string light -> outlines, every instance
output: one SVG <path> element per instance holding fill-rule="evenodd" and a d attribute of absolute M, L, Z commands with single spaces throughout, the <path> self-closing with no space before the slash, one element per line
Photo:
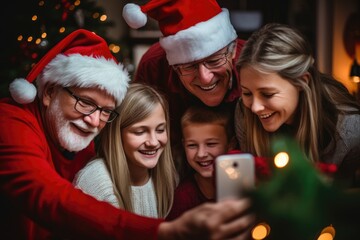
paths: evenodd
<path fill-rule="evenodd" d="M 285 167 L 288 164 L 289 160 L 289 155 L 285 152 L 280 152 L 275 156 L 274 161 L 274 163 L 276 167 L 281 168 Z"/>
<path fill-rule="evenodd" d="M 120 46 L 119 46 L 115 44 L 110 44 L 109 47 L 110 51 L 116 54 L 117 53 L 120 51 Z"/>
<path fill-rule="evenodd" d="M 97 12 L 95 13 L 91 16 L 95 19 L 99 17 L 101 15 Z"/>
<path fill-rule="evenodd" d="M 328 225 L 330 226 L 325 227 L 321 232 L 318 238 L 316 239 L 319 240 L 333 240 L 335 236 L 335 229 L 332 225 Z"/>
<path fill-rule="evenodd" d="M 252 238 L 255 240 L 262 240 L 270 234 L 270 227 L 267 223 L 263 222 L 258 224 L 252 229 L 251 235 L 252 233 Z"/>
<path fill-rule="evenodd" d="M 103 15 L 100 16 L 100 21 L 104 21 L 102 22 L 106 21 L 107 17 L 104 13 Z"/>

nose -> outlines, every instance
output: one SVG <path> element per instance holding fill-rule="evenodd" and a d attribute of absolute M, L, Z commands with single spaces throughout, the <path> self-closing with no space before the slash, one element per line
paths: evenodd
<path fill-rule="evenodd" d="M 100 114 L 101 114 L 99 109 L 89 115 L 87 115 L 84 117 L 84 121 L 86 122 L 93 127 L 99 127 L 100 123 Z"/>
<path fill-rule="evenodd" d="M 203 63 L 199 63 L 198 66 L 197 70 L 198 72 L 198 78 L 201 84 L 205 84 L 203 85 L 209 84 L 211 83 L 213 76 L 213 74 L 211 70 L 205 67 Z"/>
<path fill-rule="evenodd" d="M 144 143 L 148 146 L 157 146 L 158 142 L 159 142 L 155 133 L 150 133 L 146 142 Z"/>
<path fill-rule="evenodd" d="M 198 150 L 197 154 L 199 158 L 202 158 L 207 156 L 208 154 L 208 152 L 205 146 L 201 145 L 200 145 L 198 149 Z"/>
<path fill-rule="evenodd" d="M 261 100 L 256 97 L 254 97 L 252 101 L 251 108 L 252 112 L 255 113 L 259 112 L 260 111 L 264 110 L 265 107 L 264 106 Z"/>

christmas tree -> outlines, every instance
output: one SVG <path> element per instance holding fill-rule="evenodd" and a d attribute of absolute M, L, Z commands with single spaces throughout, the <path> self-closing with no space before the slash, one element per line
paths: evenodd
<path fill-rule="evenodd" d="M 35 63 L 52 47 L 63 38 L 75 29 L 83 28 L 92 31 L 105 39 L 109 44 L 110 49 L 116 58 L 121 61 L 119 42 L 107 37 L 106 32 L 110 26 L 114 26 L 112 22 L 108 20 L 105 12 L 103 8 L 97 5 L 96 1 L 86 0 L 50 0 L 28 1 L 13 0 L 4 3 L 1 22 L 2 26 L 2 39 L 4 44 L 0 52 L 1 65 L 0 70 L 0 97 L 8 96 L 8 85 L 13 80 L 20 77 L 25 78 L 27 74 Z"/>
<path fill-rule="evenodd" d="M 360 235 L 360 207 L 359 203 L 360 199 L 360 189 L 343 189 L 340 184 L 330 183 L 325 175 L 311 164 L 294 140 L 284 137 L 280 137 L 273 142 L 272 148 L 275 155 L 273 167 L 273 175 L 269 181 L 259 185 L 252 195 L 254 202 L 254 207 L 260 219 L 259 223 L 253 232 L 253 239 L 276 240 L 290 239 L 295 240 L 336 240 L 359 239 Z"/>

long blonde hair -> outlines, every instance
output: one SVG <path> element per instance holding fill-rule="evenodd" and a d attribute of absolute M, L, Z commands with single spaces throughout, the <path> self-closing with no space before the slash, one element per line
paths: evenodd
<path fill-rule="evenodd" d="M 299 102 L 296 114 L 296 123 L 294 135 L 301 148 L 312 161 L 319 161 L 325 153 L 325 149 L 329 149 L 330 145 L 335 145 L 339 135 L 336 128 L 339 114 L 348 112 L 359 113 L 359 106 L 343 85 L 330 76 L 321 73 L 315 68 L 310 45 L 299 31 L 286 25 L 274 23 L 271 23 L 266 25 L 251 36 L 243 47 L 240 57 L 237 63 L 237 69 L 240 71 L 241 67 L 248 66 L 262 73 L 275 73 L 287 80 L 293 85 L 300 89 Z M 270 156 L 270 142 L 272 134 L 265 131 L 257 116 L 242 104 L 240 99 L 236 114 L 237 118 L 237 122 L 235 122 L 238 140 L 242 151 L 246 151 L 261 156 Z M 304 81 L 303 76 L 305 75 L 309 76 L 308 82 Z M 349 112 L 345 109 L 353 109 Z M 331 148 L 335 150 L 335 146 Z"/>
<path fill-rule="evenodd" d="M 170 138 L 168 104 L 163 96 L 152 87 L 138 83 L 131 83 L 127 93 L 122 103 L 116 110 L 119 114 L 118 118 L 106 126 L 101 134 L 100 145 L 98 153 L 105 161 L 109 170 L 114 186 L 114 191 L 121 208 L 133 212 L 133 207 L 131 199 L 131 183 L 130 174 L 125 154 L 121 137 L 121 131 L 126 127 L 134 124 L 142 120 L 151 114 L 157 104 L 161 105 L 164 111 L 166 118 L 166 129 L 168 137 L 168 141 L 160 158 L 157 165 L 151 170 L 151 176 L 153 181 L 157 199 L 157 208 L 159 217 L 165 217 L 169 211 L 172 205 L 174 192 L 176 185 L 176 172 L 172 156 L 170 144 Z"/>

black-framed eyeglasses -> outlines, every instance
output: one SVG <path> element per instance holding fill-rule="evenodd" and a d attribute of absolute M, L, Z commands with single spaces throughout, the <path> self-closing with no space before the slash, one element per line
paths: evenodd
<path fill-rule="evenodd" d="M 195 74 L 198 68 L 199 64 L 203 64 L 207 69 L 215 69 L 220 67 L 224 65 L 228 62 L 229 46 L 228 46 L 226 50 L 226 52 L 217 54 L 215 54 L 204 60 L 198 62 L 187 64 L 179 64 L 174 66 L 174 68 L 178 73 L 179 75 L 183 76 L 187 76 Z"/>
<path fill-rule="evenodd" d="M 98 106 L 94 103 L 88 100 L 82 98 L 73 93 L 71 90 L 66 87 L 62 88 L 71 95 L 76 101 L 74 107 L 74 109 L 80 113 L 85 115 L 89 115 L 93 113 L 98 110 L 100 110 L 100 120 L 108 123 L 111 122 L 116 119 L 117 116 L 119 115 L 115 110 L 103 108 Z"/>

